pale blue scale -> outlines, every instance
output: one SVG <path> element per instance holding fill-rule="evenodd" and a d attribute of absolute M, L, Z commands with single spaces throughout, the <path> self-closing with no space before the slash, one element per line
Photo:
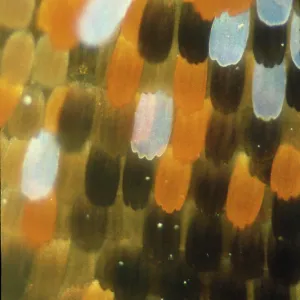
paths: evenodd
<path fill-rule="evenodd" d="M 276 65 L 272 68 L 267 68 L 262 64 L 255 63 L 253 78 L 252 95 L 252 99 L 254 112 L 257 117 L 267 121 L 278 118 L 281 113 L 285 97 L 286 83 L 286 71 L 285 66 L 283 61 L 280 65 Z"/>
<path fill-rule="evenodd" d="M 292 8 L 293 0 L 257 0 L 256 2 L 257 8 L 257 12 L 260 19 L 263 22 L 269 26 L 276 26 L 285 24 L 287 22 Z"/>
<path fill-rule="evenodd" d="M 138 154 L 139 158 L 144 158 L 151 160 L 162 155 L 165 151 L 168 145 L 172 131 L 173 117 L 173 99 L 160 91 L 155 94 L 142 94 L 135 115 L 135 120 L 131 144 L 132 151 Z M 153 116 L 150 121 L 148 115 L 150 111 L 146 101 L 153 101 L 155 106 L 154 105 Z"/>
<path fill-rule="evenodd" d="M 291 35 L 290 46 L 291 56 L 294 63 L 297 67 L 299 70 L 300 68 L 300 16 L 298 15 L 294 12 L 293 15 L 291 25 Z"/>
<path fill-rule="evenodd" d="M 34 201 L 46 198 L 51 192 L 54 186 L 58 170 L 59 158 L 60 151 L 59 146 L 54 135 L 43 130 L 41 130 L 37 137 L 32 138 L 29 143 L 22 166 L 21 183 L 21 191 L 29 200 Z"/>
<path fill-rule="evenodd" d="M 224 67 L 237 64 L 241 59 L 244 53 L 246 48 L 249 35 L 250 18 L 250 14 L 249 10 L 245 12 L 235 16 L 229 16 L 227 12 L 222 13 L 219 18 L 215 18 L 212 27 L 210 35 L 209 46 L 209 55 L 211 59 L 217 61 L 220 66 Z"/>
<path fill-rule="evenodd" d="M 105 43 L 109 41 L 112 36 L 116 31 L 120 23 L 124 17 L 132 0 L 89 0 L 82 12 L 77 25 L 77 32 L 81 43 L 88 47 L 96 47 Z"/>

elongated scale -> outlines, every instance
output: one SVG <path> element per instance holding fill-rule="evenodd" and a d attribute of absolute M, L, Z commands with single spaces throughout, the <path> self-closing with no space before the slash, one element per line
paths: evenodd
<path fill-rule="evenodd" d="M 287 72 L 287 77 L 286 96 L 287 104 L 292 108 L 293 108 L 298 112 L 300 112 L 300 84 L 299 86 L 300 78 L 300 68 L 299 68 L 292 62 L 290 62 L 290 65 Z"/>
<path fill-rule="evenodd" d="M 212 26 L 209 43 L 209 55 L 212 60 L 216 60 L 220 66 L 224 67 L 232 65 L 236 65 L 241 59 L 243 55 L 246 48 L 247 43 L 249 34 L 250 18 L 250 12 L 248 11 L 234 17 L 229 16 L 226 12 L 222 14 L 219 18 L 215 18 Z"/>
<path fill-rule="evenodd" d="M 177 56 L 175 71 L 174 75 L 173 92 L 174 101 L 176 106 L 180 109 L 187 114 L 192 113 L 199 111 L 203 108 L 203 104 L 206 93 L 207 81 L 208 64 L 207 60 L 197 64 L 191 64 L 180 55 Z"/>
<path fill-rule="evenodd" d="M 80 14 L 79 19 L 76 25 L 76 30 L 81 43 L 88 47 L 96 47 L 108 42 L 117 29 L 121 21 L 124 17 L 130 4 L 131 4 L 131 0 L 116 0 L 112 1 L 102 0 L 92 0 L 86 2 Z"/>
<path fill-rule="evenodd" d="M 22 169 L 21 182 L 21 192 L 32 201 L 36 201 L 45 198 L 49 196 L 54 186 L 58 170 L 59 156 L 60 150 L 55 138 L 52 134 L 47 132 L 48 131 L 41 130 L 37 137 L 34 137 L 30 140 L 25 156 Z"/>
<path fill-rule="evenodd" d="M 186 114 L 178 108 L 175 115 L 175 119 L 172 137 L 172 142 L 174 157 L 179 160 L 183 162 L 192 162 L 197 159 L 204 148 L 205 144 L 206 132 L 208 125 L 212 112 L 212 107 L 210 101 L 206 99 L 204 106 L 201 110 L 196 112 L 192 114 Z"/>
<path fill-rule="evenodd" d="M 254 112 L 256 117 L 264 120 L 269 121 L 273 119 L 277 119 L 281 113 L 285 97 L 286 87 L 286 71 L 285 67 L 284 62 L 279 65 L 272 68 L 268 68 L 264 67 L 264 65 L 256 63 L 254 69 L 253 77 L 252 94 L 252 100 Z"/>
<path fill-rule="evenodd" d="M 164 92 L 159 91 L 155 94 L 141 94 L 141 95 L 135 114 L 135 118 L 133 132 L 131 140 L 131 145 L 132 151 L 138 153 L 140 158 L 146 157 L 148 160 L 152 160 L 156 156 L 160 157 L 166 150 L 171 135 L 173 119 L 173 99 L 167 96 Z"/>
<path fill-rule="evenodd" d="M 87 2 L 87 0 L 60 1 L 61 0 L 46 0 L 42 1 L 37 13 L 37 27 L 44 32 L 48 33 L 51 43 L 55 49 L 64 51 L 70 49 L 74 47 L 78 44 L 79 40 L 76 30 L 76 22 L 80 15 L 83 9 Z"/>
<path fill-rule="evenodd" d="M 297 13 L 295 11 L 292 16 L 291 29 L 290 45 L 291 55 L 293 61 L 297 68 L 300 69 L 300 15 L 297 15 Z"/>
<path fill-rule="evenodd" d="M 277 193 L 278 197 L 284 200 L 288 201 L 292 197 L 296 197 L 300 195 L 300 152 L 295 148 L 291 145 L 287 144 L 282 144 L 279 148 L 274 159 L 271 172 L 271 187 L 272 191 Z"/>
<path fill-rule="evenodd" d="M 250 175 L 249 170 L 249 158 L 244 154 L 242 153 L 237 156 L 234 169 L 230 180 L 227 197 L 226 206 L 226 214 L 227 218 L 231 221 L 234 226 L 240 229 L 244 229 L 247 225 L 251 225 L 255 220 L 258 214 L 261 207 L 264 195 L 265 185 L 255 178 Z"/>
<path fill-rule="evenodd" d="M 172 147 L 169 147 L 165 153 L 160 160 L 156 172 L 154 192 L 156 202 L 165 212 L 170 213 L 174 212 L 175 210 L 179 211 L 182 207 L 186 199 L 191 177 L 191 163 L 182 163 L 176 160 L 174 156 Z"/>
<path fill-rule="evenodd" d="M 118 39 L 117 43 L 114 49 L 107 71 L 107 97 L 108 99 L 114 107 L 121 107 L 129 103 L 134 101 L 136 93 L 139 87 L 144 64 L 144 60 L 140 56 L 136 46 L 129 41 L 127 41 L 123 35 L 120 35 Z"/>

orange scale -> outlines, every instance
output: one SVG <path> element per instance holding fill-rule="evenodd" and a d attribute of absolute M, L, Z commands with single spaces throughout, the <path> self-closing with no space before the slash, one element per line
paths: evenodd
<path fill-rule="evenodd" d="M 21 223 L 21 229 L 26 245 L 33 248 L 38 248 L 42 246 L 53 238 L 55 230 L 56 224 L 57 206 L 56 197 L 54 193 L 52 193 L 51 196 L 46 199 L 42 199 L 38 201 L 33 201 L 27 200 L 24 205 Z"/>
<path fill-rule="evenodd" d="M 136 93 L 138 89 L 142 72 L 143 71 L 144 61 L 140 56 L 137 49 L 131 42 L 126 40 L 122 34 L 119 37 L 111 58 L 107 71 L 107 97 L 108 99 L 114 107 L 121 107 L 133 101 Z"/>
<path fill-rule="evenodd" d="M 191 171 L 192 167 L 190 163 L 182 163 L 174 158 L 173 154 L 173 150 L 171 146 L 170 146 L 161 158 L 158 165 L 155 181 L 155 199 L 157 204 L 162 207 L 163 210 L 168 213 L 171 213 L 176 210 L 179 211 L 182 207 L 186 199 L 189 187 L 191 175 Z"/>
<path fill-rule="evenodd" d="M 13 85 L 9 83 L 4 77 L 0 78 L 0 108 L 1 106 L 0 113 L 0 127 L 3 127 L 13 113 L 16 107 L 20 100 L 21 96 L 23 92 L 23 86 L 21 85 Z"/>
<path fill-rule="evenodd" d="M 62 107 L 67 95 L 68 91 L 68 87 L 62 86 L 64 87 L 58 87 L 54 89 L 47 103 L 45 115 L 44 125 L 44 129 L 54 134 L 57 133 L 58 129 L 58 122 Z"/>
<path fill-rule="evenodd" d="M 38 11 L 37 18 L 37 27 L 41 30 L 49 34 L 51 42 L 56 49 L 61 50 L 68 50 L 76 46 L 78 42 L 76 31 L 76 21 L 80 16 L 81 11 L 82 11 L 87 0 L 74 0 L 70 1 L 54 0 L 43 0 Z"/>
<path fill-rule="evenodd" d="M 172 139 L 173 152 L 175 159 L 179 160 L 186 163 L 195 161 L 200 155 L 205 145 L 205 140 L 208 123 L 210 119 L 212 112 L 212 107 L 211 102 L 207 100 L 204 105 L 203 109 L 192 114 L 185 114 L 182 110 L 178 109 L 176 113 Z"/>
<path fill-rule="evenodd" d="M 186 2 L 193 2 L 196 10 L 200 13 L 201 17 L 205 20 L 213 20 L 214 17 L 217 17 L 221 15 L 221 14 L 225 9 L 227 5 L 226 5 L 228 0 L 212 0 L 208 1 L 204 0 L 195 0 L 191 1 L 187 0 Z"/>
<path fill-rule="evenodd" d="M 235 226 L 240 229 L 244 229 L 247 225 L 251 225 L 257 217 L 261 207 L 263 201 L 265 185 L 261 182 L 255 177 L 251 176 L 249 169 L 249 158 L 244 153 L 240 153 L 236 160 L 235 165 L 230 181 L 227 195 L 226 206 L 226 213 L 227 217 L 233 224 Z"/>
<path fill-rule="evenodd" d="M 126 40 L 130 41 L 137 49 L 138 44 L 139 34 L 139 30 L 145 6 L 146 6 L 147 0 L 133 0 L 131 4 L 122 23 L 121 30 L 122 33 Z"/>
<path fill-rule="evenodd" d="M 300 194 L 300 151 L 299 151 L 291 145 L 287 144 L 282 144 L 279 148 L 274 158 L 271 173 L 271 187 L 272 191 L 276 192 L 279 198 L 287 201 L 291 198 L 297 198 Z"/>
<path fill-rule="evenodd" d="M 228 11 L 229 15 L 234 16 L 246 11 L 250 8 L 253 2 L 253 0 L 229 0 L 228 2 L 228 6 L 226 10 Z"/>
<path fill-rule="evenodd" d="M 204 100 L 206 94 L 207 78 L 207 71 L 208 67 L 207 60 L 202 63 L 196 64 L 189 64 L 185 59 L 178 55 L 177 60 L 174 77 L 173 94 L 174 99 L 176 106 L 182 110 L 186 113 L 191 113 L 202 109 Z"/>

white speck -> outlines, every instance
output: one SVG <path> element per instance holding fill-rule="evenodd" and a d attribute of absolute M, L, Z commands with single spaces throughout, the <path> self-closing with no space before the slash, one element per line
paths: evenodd
<path fill-rule="evenodd" d="M 242 23 L 238 25 L 238 29 L 242 29 L 245 25 L 246 24 Z"/>
<path fill-rule="evenodd" d="M 262 146 L 258 145 L 256 146 L 259 148 Z"/>
<path fill-rule="evenodd" d="M 157 228 L 163 228 L 163 224 L 162 223 L 158 223 L 157 226 Z"/>
<path fill-rule="evenodd" d="M 5 197 L 2 201 L 2 202 L 4 205 L 7 204 L 7 199 Z"/>
<path fill-rule="evenodd" d="M 88 215 L 87 213 L 86 218 L 89 219 L 90 217 L 89 213 Z"/>
<path fill-rule="evenodd" d="M 232 255 L 232 253 L 227 254 L 231 257 Z"/>
<path fill-rule="evenodd" d="M 149 181 L 150 179 L 149 175 L 148 177 L 147 175 L 145 178 L 146 181 Z"/>
<path fill-rule="evenodd" d="M 179 228 L 179 225 L 175 225 L 174 228 L 175 230 L 179 230 L 180 226 Z"/>
<path fill-rule="evenodd" d="M 120 261 L 118 262 L 119 266 L 124 266 L 124 262 L 122 261 Z"/>
<path fill-rule="evenodd" d="M 24 95 L 23 102 L 25 105 L 30 105 L 32 102 L 32 97 L 30 95 L 26 95 L 25 97 Z"/>

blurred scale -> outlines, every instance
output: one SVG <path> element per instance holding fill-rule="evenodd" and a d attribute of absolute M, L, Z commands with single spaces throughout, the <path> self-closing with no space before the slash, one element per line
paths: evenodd
<path fill-rule="evenodd" d="M 50 0 L 0 0 L 0 71 L 1 213 L 1 297 L 6 300 L 290 300 L 300 300 L 300 7 L 299 0 Z"/>

